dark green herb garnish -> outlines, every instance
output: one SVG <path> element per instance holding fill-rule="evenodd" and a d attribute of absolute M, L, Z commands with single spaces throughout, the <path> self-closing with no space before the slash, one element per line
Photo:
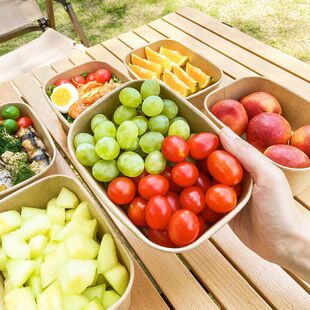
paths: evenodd
<path fill-rule="evenodd" d="M 112 75 L 110 82 L 112 81 L 116 83 L 121 81 L 119 79 L 119 78 L 114 75 Z"/>
<path fill-rule="evenodd" d="M 22 148 L 20 140 L 15 138 L 8 133 L 3 125 L 0 125 L 0 154 L 1 156 L 4 152 L 9 151 L 14 153 L 19 152 Z"/>
<path fill-rule="evenodd" d="M 56 85 L 50 85 L 48 88 L 48 90 L 46 92 L 49 97 L 51 97 L 52 94 L 54 89 L 55 89 Z"/>
<path fill-rule="evenodd" d="M 90 73 L 83 73 L 80 75 L 86 79 L 89 74 Z"/>
<path fill-rule="evenodd" d="M 66 118 L 69 123 L 73 123 L 74 121 L 74 119 L 69 115 L 67 115 Z"/>

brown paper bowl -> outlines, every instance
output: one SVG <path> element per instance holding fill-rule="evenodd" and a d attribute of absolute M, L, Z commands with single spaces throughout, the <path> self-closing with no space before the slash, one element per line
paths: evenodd
<path fill-rule="evenodd" d="M 90 206 L 91 212 L 98 223 L 98 232 L 101 237 L 106 232 L 110 233 L 113 237 L 116 245 L 118 256 L 121 262 L 128 270 L 130 277 L 129 283 L 127 288 L 120 300 L 109 309 L 113 310 L 118 309 L 126 310 L 130 308 L 131 298 L 131 292 L 134 280 L 134 268 L 132 259 L 129 254 L 122 241 L 118 236 L 105 216 L 101 208 L 88 192 L 81 184 L 81 183 L 70 177 L 62 175 L 53 175 L 38 181 L 18 191 L 13 195 L 0 201 L 0 213 L 9 210 L 15 210 L 20 211 L 21 207 L 25 206 L 29 206 L 37 208 L 46 208 L 47 202 L 52 198 L 58 195 L 62 187 L 65 187 L 74 192 L 78 196 L 81 201 L 88 201 Z M 3 289 L 1 290 L 2 283 L 0 275 L 0 296 L 3 296 Z M 3 298 L 0 298 L 0 310 L 1 308 L 1 302 L 3 302 Z"/>
<path fill-rule="evenodd" d="M 159 52 L 160 47 L 162 46 L 169 49 L 175 50 L 189 57 L 189 62 L 195 66 L 203 70 L 206 74 L 210 75 L 215 79 L 215 83 L 185 98 L 198 108 L 201 109 L 203 108 L 203 102 L 206 94 L 218 87 L 221 81 L 223 75 L 222 70 L 204 56 L 196 52 L 184 45 L 177 41 L 169 39 L 164 39 L 151 43 L 139 48 L 134 50 L 127 54 L 124 60 L 124 63 L 130 75 L 134 79 L 140 79 L 131 69 L 128 65 L 131 61 L 131 54 L 134 54 L 142 58 L 146 58 L 145 51 L 145 47 L 147 46 L 154 50 L 154 51 Z"/>
<path fill-rule="evenodd" d="M 244 77 L 246 78 L 239 79 L 224 87 L 218 89 L 209 94 L 205 99 L 205 109 L 209 118 L 220 128 L 225 126 L 221 121 L 212 114 L 210 110 L 215 103 L 221 100 L 229 98 L 239 100 L 242 96 L 247 95 L 253 92 L 264 91 L 273 95 L 280 102 L 282 109 L 282 115 L 290 124 L 293 131 L 305 125 L 310 124 L 310 102 L 301 97 L 297 94 L 271 80 L 264 77 Z M 283 166 L 272 161 L 277 166 L 285 173 L 291 188 L 293 195 L 297 195 L 310 186 L 310 168 L 291 168 Z"/>
<path fill-rule="evenodd" d="M 54 84 L 58 79 L 67 79 L 71 80 L 72 77 L 79 75 L 86 72 L 92 72 L 102 68 L 110 70 L 114 75 L 118 77 L 121 83 L 128 82 L 129 78 L 112 66 L 107 63 L 99 61 L 92 61 L 79 65 L 75 66 L 72 68 L 57 74 L 51 78 L 44 84 L 43 89 L 44 95 L 47 101 L 50 105 L 58 117 L 64 128 L 67 133 L 72 124 L 68 122 L 59 110 L 55 106 L 50 99 L 46 92 L 50 86 Z"/>
<path fill-rule="evenodd" d="M 219 221 L 209 228 L 203 235 L 190 245 L 178 248 L 168 248 L 160 246 L 152 242 L 131 222 L 122 208 L 114 204 L 107 196 L 106 192 L 102 183 L 94 179 L 91 172 L 91 168 L 83 166 L 76 158 L 73 141 L 76 134 L 84 132 L 91 133 L 90 123 L 93 116 L 99 113 L 103 113 L 110 118 L 115 110 L 120 104 L 118 98 L 120 90 L 128 86 L 139 90 L 144 80 L 135 80 L 125 84 L 120 88 L 111 92 L 107 97 L 103 98 L 90 108 L 86 112 L 82 117 L 78 117 L 69 131 L 68 140 L 69 151 L 74 164 L 84 179 L 103 203 L 103 206 L 108 209 L 128 228 L 139 238 L 151 247 L 165 252 L 178 253 L 193 249 L 209 238 L 232 219 L 246 204 L 251 196 L 252 186 L 252 180 L 246 172 L 242 185 L 243 189 L 242 194 L 235 209 L 226 215 Z M 186 100 L 174 92 L 167 86 L 160 81 L 161 91 L 160 97 L 173 100 L 179 106 L 179 115 L 185 117 L 188 121 L 193 132 L 200 132 L 205 131 L 219 134 L 219 129 L 201 112 L 192 105 Z"/>
<path fill-rule="evenodd" d="M 0 112 L 6 105 L 13 105 L 17 106 L 20 110 L 22 116 L 27 116 L 32 119 L 34 128 L 38 134 L 39 138 L 43 141 L 50 158 L 50 163 L 48 167 L 36 175 L 25 181 L 16 185 L 11 188 L 4 191 L 0 192 L 0 199 L 21 188 L 33 182 L 38 179 L 47 174 L 47 173 L 55 164 L 56 150 L 55 145 L 49 133 L 39 118 L 32 109 L 32 108 L 25 104 L 20 102 L 19 103 L 13 102 L 0 105 Z"/>

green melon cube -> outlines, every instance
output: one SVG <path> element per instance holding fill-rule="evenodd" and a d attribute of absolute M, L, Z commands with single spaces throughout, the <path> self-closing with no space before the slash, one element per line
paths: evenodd
<path fill-rule="evenodd" d="M 97 262 L 94 260 L 81 260 L 69 259 L 64 263 L 62 267 L 59 271 L 57 277 L 62 289 L 65 294 L 81 294 L 87 287 L 91 285 L 94 279 L 96 271 L 97 266 Z"/>
<path fill-rule="evenodd" d="M 106 288 L 106 284 L 101 284 L 101 285 L 90 287 L 87 288 L 83 293 L 83 295 L 87 297 L 90 301 L 91 300 L 97 297 L 98 298 L 101 300 L 104 292 Z"/>
<path fill-rule="evenodd" d="M 30 256 L 31 259 L 38 257 L 43 255 L 44 248 L 46 247 L 48 240 L 48 238 L 44 235 L 39 235 L 32 237 L 29 242 Z"/>
<path fill-rule="evenodd" d="M 57 281 L 55 281 L 45 289 L 42 293 L 37 296 L 37 301 L 38 309 L 41 310 L 63 310 L 63 306 L 62 299 L 63 295 L 59 284 Z"/>
<path fill-rule="evenodd" d="M 33 237 L 39 234 L 43 234 L 43 235 L 50 229 L 51 225 L 50 221 L 47 215 L 43 214 L 41 214 L 27 220 L 24 223 L 21 227 L 20 230 L 21 237 L 26 240 L 28 240 Z"/>
<path fill-rule="evenodd" d="M 25 221 L 38 215 L 44 215 L 46 214 L 46 210 L 44 209 L 28 207 L 22 207 L 21 212 L 21 217 L 23 221 Z"/>
<path fill-rule="evenodd" d="M 35 262 L 31 260 L 10 260 L 7 264 L 7 270 L 9 277 L 9 279 L 12 285 L 17 288 L 22 286 L 26 282 L 33 272 L 35 268 Z"/>
<path fill-rule="evenodd" d="M 105 309 L 102 304 L 98 298 L 96 298 L 92 300 L 86 305 L 87 306 L 83 309 L 86 310 L 103 310 Z"/>
<path fill-rule="evenodd" d="M 82 201 L 77 207 L 72 216 L 72 218 L 74 218 L 81 217 L 89 220 L 93 219 L 92 215 L 90 211 L 89 203 L 86 201 Z"/>
<path fill-rule="evenodd" d="M 89 301 L 85 296 L 81 295 L 67 295 L 63 297 L 63 304 L 64 310 L 82 310 L 89 302 Z"/>
<path fill-rule="evenodd" d="M 60 243 L 59 241 L 53 240 L 54 241 L 49 241 L 44 250 L 43 255 L 43 256 L 47 256 L 55 251 Z"/>
<path fill-rule="evenodd" d="M 6 267 L 6 265 L 8 261 L 8 257 L 5 252 L 3 248 L 0 248 L 0 271 L 2 271 L 2 272 L 7 270 Z"/>
<path fill-rule="evenodd" d="M 60 208 L 54 205 L 51 205 L 47 206 L 47 215 L 49 218 L 51 223 L 53 224 L 57 224 L 64 225 L 65 223 L 65 219 L 66 213 L 64 208 Z"/>
<path fill-rule="evenodd" d="M 102 303 L 105 308 L 108 308 L 118 301 L 120 299 L 120 295 L 114 290 L 108 290 L 103 293 Z"/>
<path fill-rule="evenodd" d="M 41 278 L 39 276 L 35 276 L 33 275 L 28 279 L 27 283 L 28 285 L 31 289 L 35 297 L 37 297 L 41 292 L 42 294 L 42 287 Z"/>
<path fill-rule="evenodd" d="M 106 233 L 103 237 L 101 241 L 98 257 L 98 268 L 97 273 L 102 273 L 110 269 L 118 263 L 118 261 L 115 244 L 113 239 L 111 235 Z"/>
<path fill-rule="evenodd" d="M 32 275 L 36 276 L 40 276 L 40 269 L 41 265 L 43 262 L 43 256 L 40 256 L 33 260 L 35 263 L 35 268 Z"/>
<path fill-rule="evenodd" d="M 29 259 L 30 257 L 30 250 L 28 244 L 21 238 L 20 233 L 20 229 L 19 229 L 2 236 L 2 244 L 5 254 L 9 257 L 13 259 Z"/>
<path fill-rule="evenodd" d="M 75 211 L 75 209 L 71 209 L 67 211 L 66 210 L 66 215 L 65 219 L 67 223 L 71 221 L 72 219 L 72 217 Z"/>
<path fill-rule="evenodd" d="M 96 282 L 92 285 L 108 284 L 107 283 L 103 275 L 104 274 L 97 274 Z"/>
<path fill-rule="evenodd" d="M 65 227 L 65 225 L 56 224 L 52 224 L 50 229 L 48 233 L 50 240 L 52 241 L 56 240 L 56 242 L 60 233 Z"/>
<path fill-rule="evenodd" d="M 37 306 L 36 305 L 34 296 L 30 288 L 28 287 L 24 287 L 26 288 L 20 288 L 14 289 L 4 296 L 5 306 L 6 310 L 37 310 Z"/>
<path fill-rule="evenodd" d="M 11 211 L 7 211 L 0 213 L 0 236 L 4 235 L 12 231 L 17 229 L 21 226 L 22 220 L 20 215 L 19 212 L 18 212 L 14 210 L 9 210 Z"/>
<path fill-rule="evenodd" d="M 79 200 L 77 196 L 71 191 L 64 187 L 61 190 L 61 191 L 56 200 L 55 205 L 57 207 L 63 208 L 66 209 L 72 209 L 77 207 L 79 203 Z"/>
<path fill-rule="evenodd" d="M 9 279 L 5 279 L 4 284 L 4 295 L 6 295 L 11 291 L 14 289 L 15 289 L 13 285 L 11 283 Z"/>
<path fill-rule="evenodd" d="M 58 197 L 53 197 L 55 198 L 50 199 L 47 204 L 47 209 L 52 206 L 55 206 L 57 198 Z"/>
<path fill-rule="evenodd" d="M 103 273 L 104 276 L 108 282 L 116 291 L 119 295 L 122 295 L 125 291 L 127 287 L 129 280 L 129 275 L 125 267 L 120 264 L 117 264 L 111 269 Z"/>

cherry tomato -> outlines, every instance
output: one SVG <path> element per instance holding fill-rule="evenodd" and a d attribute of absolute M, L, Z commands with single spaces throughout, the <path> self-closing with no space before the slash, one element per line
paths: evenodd
<path fill-rule="evenodd" d="M 176 211 L 180 209 L 179 201 L 179 197 L 175 192 L 169 191 L 168 191 L 166 195 L 166 197 L 170 205 L 172 212 L 172 214 L 176 212 Z"/>
<path fill-rule="evenodd" d="M 179 192 L 183 189 L 182 187 L 176 184 L 172 181 L 172 168 L 168 166 L 166 166 L 165 170 L 160 174 L 165 177 L 168 181 L 169 183 L 169 189 L 174 192 L 178 193 Z"/>
<path fill-rule="evenodd" d="M 126 177 L 118 177 L 111 181 L 108 187 L 107 194 L 111 201 L 115 203 L 116 204 L 122 205 L 130 203 L 134 198 L 135 197 L 136 189 L 135 185 L 131 179 Z"/>
<path fill-rule="evenodd" d="M 145 210 L 147 202 L 146 200 L 145 200 L 141 197 L 137 197 L 133 199 L 128 207 L 127 212 L 127 214 L 129 218 L 136 226 L 141 227 L 145 226 L 147 225 L 145 217 Z"/>
<path fill-rule="evenodd" d="M 206 206 L 205 207 L 200 214 L 206 222 L 212 223 L 216 222 L 222 218 L 223 216 L 223 215 L 214 211 Z"/>
<path fill-rule="evenodd" d="M 192 136 L 190 138 L 187 143 L 188 143 L 190 155 L 195 159 L 197 160 L 201 160 L 209 156 L 209 154 L 217 149 L 219 145 L 219 138 L 215 135 L 211 133 L 200 133 Z"/>
<path fill-rule="evenodd" d="M 186 141 L 177 136 L 167 136 L 163 141 L 162 145 L 161 150 L 163 154 L 166 159 L 172 162 L 181 162 L 185 160 L 188 155 L 189 151 L 188 145 L 187 145 Z"/>
<path fill-rule="evenodd" d="M 199 175 L 197 181 L 194 186 L 196 186 L 200 188 L 203 192 L 204 194 L 208 188 L 212 186 L 212 182 L 209 177 L 205 174 L 203 172 L 199 171 Z"/>
<path fill-rule="evenodd" d="M 238 184 L 231 187 L 235 190 L 237 196 L 237 200 L 239 198 L 242 192 L 242 188 L 241 183 L 238 183 Z"/>
<path fill-rule="evenodd" d="M 57 86 L 69 83 L 70 84 L 72 84 L 70 80 L 66 79 L 60 79 L 56 81 L 55 84 Z"/>
<path fill-rule="evenodd" d="M 159 230 L 153 229 L 149 227 L 147 230 L 147 237 L 153 242 L 161 246 L 170 248 L 175 247 L 175 246 L 170 239 L 167 230 Z"/>
<path fill-rule="evenodd" d="M 158 195 L 151 198 L 148 202 L 145 209 L 145 215 L 146 221 L 149 227 L 160 230 L 164 229 L 167 227 L 172 213 L 170 205 L 167 199 L 163 196 Z"/>
<path fill-rule="evenodd" d="M 77 88 L 81 86 L 86 83 L 86 79 L 82 76 L 78 75 L 80 76 L 76 76 L 71 79 L 73 80 L 71 80 L 73 85 Z"/>
<path fill-rule="evenodd" d="M 87 83 L 91 81 L 95 81 L 96 80 L 95 77 L 95 73 L 93 72 L 94 73 L 89 73 L 86 78 L 86 83 Z"/>
<path fill-rule="evenodd" d="M 18 127 L 20 128 L 24 127 L 22 128 L 26 128 L 33 125 L 33 124 L 32 120 L 28 117 L 20 117 L 17 121 Z"/>
<path fill-rule="evenodd" d="M 208 189 L 205 195 L 205 198 L 207 206 L 214 211 L 218 213 L 226 213 L 232 210 L 236 206 L 237 202 L 237 196 L 235 191 L 229 186 L 221 184 L 220 184 L 212 186 Z"/>
<path fill-rule="evenodd" d="M 230 185 L 234 185 L 239 184 L 243 177 L 243 169 L 240 163 L 234 156 L 223 150 L 216 150 L 210 154 L 207 160 L 208 169 L 213 177 L 221 184 Z"/>
<path fill-rule="evenodd" d="M 105 69 L 100 69 L 95 72 L 95 80 L 99 83 L 103 83 L 103 84 L 110 81 L 110 80 L 112 76 L 111 72 L 109 70 Z"/>
<path fill-rule="evenodd" d="M 190 210 L 196 214 L 200 213 L 203 209 L 205 205 L 205 200 L 203 191 L 198 187 L 188 187 L 183 190 L 180 195 L 180 204 L 183 209 L 187 209 Z"/>
<path fill-rule="evenodd" d="M 187 162 L 181 162 L 176 165 L 172 170 L 172 178 L 173 182 L 180 186 L 185 187 L 191 186 L 197 182 L 199 174 L 199 172 L 197 168 L 193 163 Z"/>
<path fill-rule="evenodd" d="M 140 180 L 138 186 L 138 190 L 141 196 L 147 200 L 157 195 L 161 195 L 163 196 L 168 192 L 169 188 L 169 184 L 168 180 L 164 177 L 160 175 L 147 175 Z"/>
<path fill-rule="evenodd" d="M 135 177 L 133 177 L 131 178 L 133 182 L 134 182 L 137 187 L 138 185 L 140 180 L 144 177 L 148 175 L 149 175 L 145 169 L 139 176 Z"/>
<path fill-rule="evenodd" d="M 198 237 L 199 237 L 204 234 L 204 233 L 207 229 L 205 222 L 202 216 L 201 215 L 197 215 L 199 222 L 199 233 Z"/>
<path fill-rule="evenodd" d="M 176 245 L 181 247 L 189 244 L 196 240 L 198 236 L 200 227 L 198 218 L 196 214 L 189 210 L 183 209 L 173 214 L 170 220 L 168 227 L 168 233 L 171 241 Z"/>

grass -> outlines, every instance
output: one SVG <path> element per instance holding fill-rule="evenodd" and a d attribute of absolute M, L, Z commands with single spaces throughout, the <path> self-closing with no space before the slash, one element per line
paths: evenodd
<path fill-rule="evenodd" d="M 96 44 L 126 31 L 133 29 L 185 6 L 193 7 L 241 30 L 258 39 L 310 64 L 310 31 L 309 27 L 310 13 L 310 7 L 305 0 L 202 0 L 117 0 L 70 0 L 73 6 L 91 45 Z M 73 39 L 77 39 L 67 14 L 59 3 L 55 3 L 57 30 Z M 5 43 L 0 43 L 0 56 L 35 38 L 38 34 L 32 33 Z M 44 11 L 44 0 L 38 0 L 40 7 Z"/>

